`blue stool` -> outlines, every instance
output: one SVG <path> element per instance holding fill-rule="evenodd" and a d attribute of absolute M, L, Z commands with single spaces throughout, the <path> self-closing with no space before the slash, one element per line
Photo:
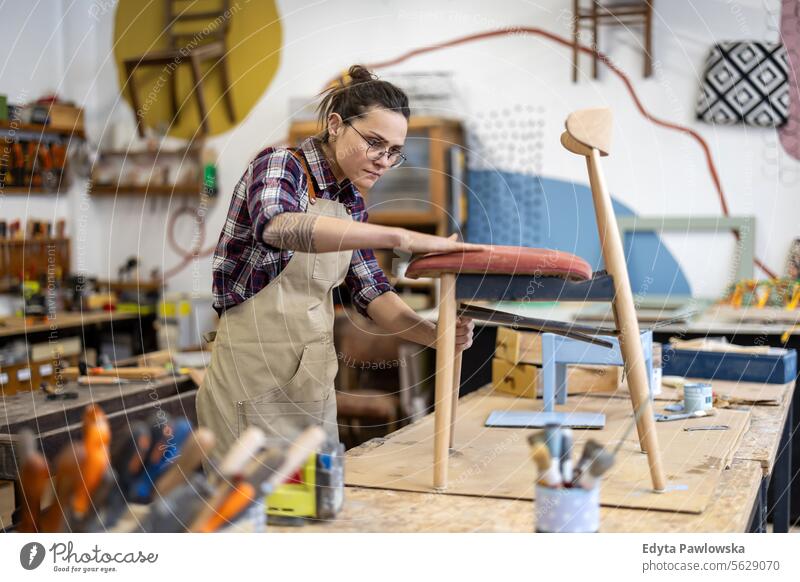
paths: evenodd
<path fill-rule="evenodd" d="M 542 370 L 543 408 L 544 412 L 553 412 L 555 404 L 565 404 L 567 400 L 567 365 L 571 364 L 624 366 L 617 336 L 597 336 L 613 345 L 609 348 L 601 345 L 587 343 L 561 335 L 550 333 L 542 333 Z M 652 382 L 652 330 L 645 330 L 640 333 L 651 396 L 653 391 Z"/>

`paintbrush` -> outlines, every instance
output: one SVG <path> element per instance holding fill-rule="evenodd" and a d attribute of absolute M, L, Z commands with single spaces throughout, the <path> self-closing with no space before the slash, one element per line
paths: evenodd
<path fill-rule="evenodd" d="M 561 456 L 560 460 L 562 477 L 565 484 L 572 482 L 574 476 L 572 454 L 573 456 L 573 433 L 571 428 L 564 428 L 562 431 Z"/>
<path fill-rule="evenodd" d="M 576 484 L 582 488 L 590 490 L 594 488 L 603 474 L 610 469 L 614 462 L 614 456 L 601 449 L 596 451 L 586 469 L 580 475 Z"/>
<path fill-rule="evenodd" d="M 603 450 L 603 446 L 594 439 L 591 439 L 586 442 L 577 466 L 575 478 L 577 480 L 580 476 L 587 468 L 592 459 L 597 452 Z"/>
<path fill-rule="evenodd" d="M 538 469 L 538 484 L 547 487 L 557 488 L 561 486 L 561 476 L 547 446 L 540 442 L 535 442 L 531 448 L 531 457 Z"/>

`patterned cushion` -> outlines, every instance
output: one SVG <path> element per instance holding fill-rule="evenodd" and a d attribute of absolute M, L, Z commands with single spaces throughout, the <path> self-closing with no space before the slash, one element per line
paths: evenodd
<path fill-rule="evenodd" d="M 724 42 L 714 46 L 707 59 L 701 94 L 696 110 L 698 119 L 712 124 L 729 125 L 739 123 L 760 127 L 778 127 L 786 123 L 789 111 L 788 59 L 785 47 L 779 43 L 747 42 Z"/>
<path fill-rule="evenodd" d="M 524 275 L 533 276 L 555 276 L 575 280 L 585 280 L 592 277 L 592 269 L 586 261 L 572 254 L 550 249 L 495 245 L 484 251 L 475 251 L 425 255 L 412 261 L 407 268 L 406 275 L 410 278 L 429 276 L 438 276 L 444 273 Z"/>

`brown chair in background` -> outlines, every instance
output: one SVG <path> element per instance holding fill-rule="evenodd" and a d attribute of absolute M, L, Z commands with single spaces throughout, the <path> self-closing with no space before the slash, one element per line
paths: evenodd
<path fill-rule="evenodd" d="M 350 448 L 372 438 L 388 434 L 399 428 L 402 413 L 398 374 L 400 366 L 399 350 L 402 340 L 385 332 L 370 320 L 351 309 L 346 309 L 336 315 L 334 323 L 334 342 L 339 362 L 339 369 L 336 380 L 337 410 L 341 440 Z"/>
<path fill-rule="evenodd" d="M 614 2 L 602 2 L 598 0 L 590 0 L 589 7 L 581 7 L 581 0 L 573 0 L 573 82 L 577 82 L 580 51 L 579 46 L 579 34 L 581 27 L 587 27 L 591 29 L 591 46 L 595 51 L 599 51 L 598 40 L 598 32 L 599 26 L 643 26 L 643 36 L 644 78 L 652 76 L 652 22 L 653 0 L 629 0 Z M 592 58 L 592 70 L 593 78 L 598 79 L 598 56 L 595 52 Z"/>
<path fill-rule="evenodd" d="M 218 10 L 192 10 L 193 3 L 186 0 L 164 0 L 165 10 L 164 33 L 168 40 L 169 48 L 150 52 L 124 60 L 131 100 L 137 119 L 139 136 L 143 136 L 144 120 L 138 97 L 134 74 L 137 69 L 147 67 L 161 67 L 163 72 L 169 76 L 173 122 L 179 117 L 176 74 L 179 65 L 188 64 L 191 68 L 193 88 L 198 105 L 202 134 L 208 134 L 208 111 L 203 91 L 201 64 L 212 59 L 218 65 L 222 94 L 227 114 L 231 122 L 236 120 L 230 88 L 230 81 L 226 58 L 227 50 L 226 37 L 230 22 L 229 0 L 222 0 Z"/>

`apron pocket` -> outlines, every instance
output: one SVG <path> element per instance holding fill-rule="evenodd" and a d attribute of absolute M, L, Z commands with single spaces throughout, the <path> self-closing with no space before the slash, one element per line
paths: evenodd
<path fill-rule="evenodd" d="M 312 344 L 304 347 L 297 371 L 286 384 L 273 388 L 253 399 L 238 401 L 237 406 L 237 425 L 239 435 L 250 426 L 256 426 L 264 430 L 268 437 L 274 438 L 293 439 L 301 431 L 311 424 L 322 425 L 326 422 L 328 408 L 335 405 L 334 389 L 332 383 L 329 385 L 320 369 L 325 357 L 319 353 L 328 347 L 324 344 Z"/>
<path fill-rule="evenodd" d="M 314 258 L 313 279 L 335 283 L 343 281 L 347 273 L 352 257 L 352 251 L 344 251 L 342 252 L 333 252 L 317 253 Z"/>
<path fill-rule="evenodd" d="M 238 403 L 238 430 L 240 436 L 248 427 L 255 426 L 263 430 L 268 438 L 290 442 L 296 438 L 298 434 L 308 426 L 325 424 L 326 398 L 315 401 L 304 402 L 250 401 L 243 401 Z"/>

